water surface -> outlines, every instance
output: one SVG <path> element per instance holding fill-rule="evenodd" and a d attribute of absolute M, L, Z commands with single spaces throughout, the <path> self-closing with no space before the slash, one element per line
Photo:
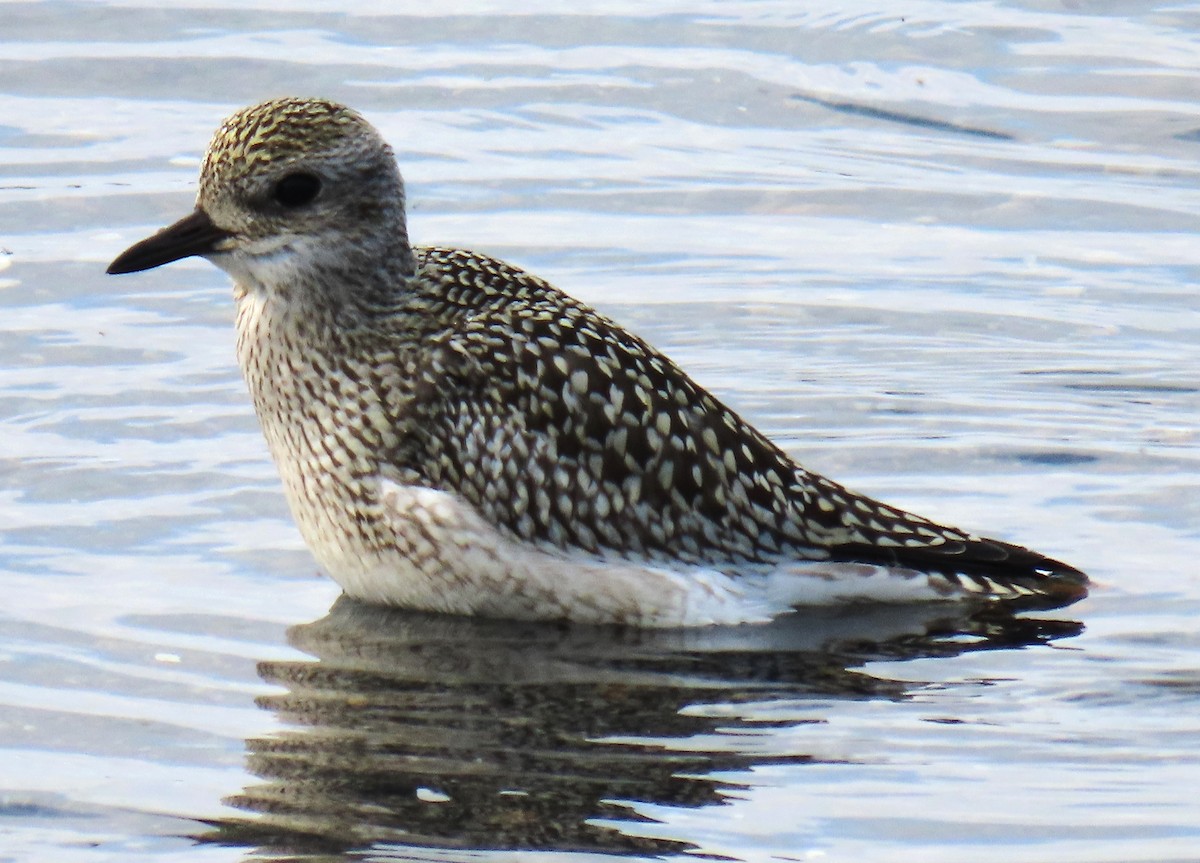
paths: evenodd
<path fill-rule="evenodd" d="M 484 4 L 327 4 L 281 3 L 4 3 L 0 53 L 0 567 L 0 857 L 17 860 L 515 859 L 719 855 L 738 860 L 1192 861 L 1200 858 L 1200 635 L 1200 450 L 1200 242 L 1200 9 L 1194 5 L 1003 3 L 609 3 L 578 13 L 544 2 L 513 15 Z M 361 108 L 393 143 L 408 183 L 414 239 L 477 248 L 533 270 L 645 336 L 810 467 L 899 506 L 1034 547 L 1087 569 L 1099 584 L 1087 601 L 1058 612 L 1007 617 L 946 608 L 861 608 L 796 614 L 770 627 L 665 634 L 452 620 L 339 603 L 293 527 L 233 360 L 232 310 L 226 277 L 200 261 L 117 280 L 102 270 L 119 250 L 190 209 L 201 150 L 222 116 L 242 105 L 285 93 L 329 95 Z"/>

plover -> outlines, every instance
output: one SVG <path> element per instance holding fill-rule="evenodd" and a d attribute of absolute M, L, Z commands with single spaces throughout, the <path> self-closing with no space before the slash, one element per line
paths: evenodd
<path fill-rule="evenodd" d="M 404 187 L 391 147 L 359 113 L 320 99 L 281 98 L 240 110 L 222 123 L 204 157 L 195 212 L 122 253 L 107 272 L 133 273 L 193 255 L 206 258 L 232 276 L 237 309 L 237 355 L 295 520 L 320 565 L 354 598 L 418 609 L 481 616 L 666 626 L 763 621 L 799 605 L 837 602 L 977 599 L 1056 607 L 1084 596 L 1088 581 L 1077 569 L 1019 546 L 945 526 L 873 500 L 803 468 L 653 347 L 591 308 L 517 267 L 474 251 L 409 244 Z"/>

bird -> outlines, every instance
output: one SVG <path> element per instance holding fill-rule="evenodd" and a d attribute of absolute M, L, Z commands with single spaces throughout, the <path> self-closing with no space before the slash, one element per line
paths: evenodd
<path fill-rule="evenodd" d="M 136 273 L 194 255 L 205 258 L 231 276 L 236 309 L 237 357 L 296 524 L 319 565 L 354 599 L 418 610 L 481 617 L 654 627 L 748 624 L 770 620 L 802 606 L 869 602 L 960 601 L 1019 608 L 1060 608 L 1087 595 L 1089 580 L 1081 570 L 1020 546 L 942 524 L 871 499 L 805 468 L 647 342 L 536 275 L 474 250 L 410 244 L 403 181 L 391 146 L 360 112 L 326 98 L 283 97 L 241 109 L 223 121 L 202 158 L 195 211 L 118 255 L 108 274 Z"/>

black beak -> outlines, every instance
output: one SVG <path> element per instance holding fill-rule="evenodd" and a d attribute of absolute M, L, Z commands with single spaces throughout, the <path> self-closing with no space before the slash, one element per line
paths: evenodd
<path fill-rule="evenodd" d="M 215 252 L 220 241 L 229 237 L 230 233 L 217 227 L 203 210 L 197 208 L 193 213 L 130 247 L 115 259 L 107 268 L 107 274 L 122 274 L 142 271 L 163 265 L 190 256 L 203 255 Z"/>

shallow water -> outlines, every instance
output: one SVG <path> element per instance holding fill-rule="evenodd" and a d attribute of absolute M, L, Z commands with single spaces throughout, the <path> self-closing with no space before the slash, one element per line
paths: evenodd
<path fill-rule="evenodd" d="M 256 3 L 4 3 L 0 47 L 0 571 L 0 858 L 18 860 L 513 859 L 712 854 L 739 860 L 1187 861 L 1200 859 L 1200 565 L 1200 311 L 1200 8 L 1193 4 L 913 3 L 612 3 L 582 15 L 545 2 L 507 16 L 482 3 L 428 4 L 393 13 L 282 0 Z M 119 280 L 102 274 L 117 251 L 190 209 L 200 152 L 218 121 L 233 108 L 279 93 L 322 93 L 360 107 L 392 140 L 408 181 L 416 240 L 476 247 L 536 271 L 648 338 L 810 467 L 905 508 L 1035 547 L 1089 571 L 1099 587 L 1071 609 L 1006 619 L 931 607 L 800 613 L 771 627 L 649 634 L 453 620 L 338 604 L 293 528 L 232 358 L 231 304 L 225 276 L 199 261 Z"/>

